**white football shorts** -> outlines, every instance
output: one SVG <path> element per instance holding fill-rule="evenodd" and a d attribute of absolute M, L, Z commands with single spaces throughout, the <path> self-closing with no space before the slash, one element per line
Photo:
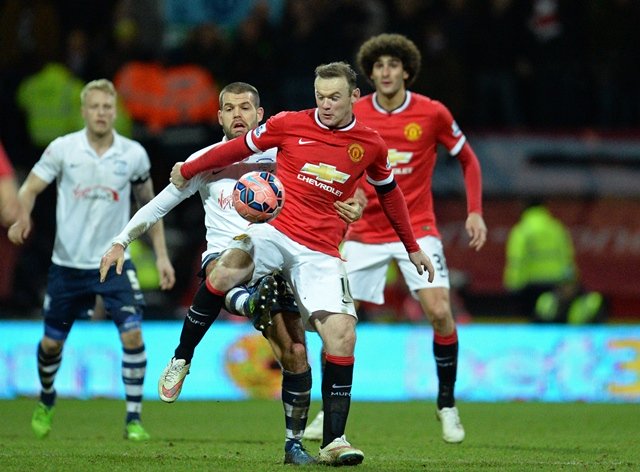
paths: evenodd
<path fill-rule="evenodd" d="M 344 259 L 353 298 L 357 300 L 378 304 L 384 304 L 384 291 L 389 264 L 395 259 L 409 289 L 414 297 L 418 289 L 439 287 L 450 288 L 448 270 L 441 240 L 433 236 L 426 236 L 417 240 L 422 250 L 429 256 L 434 267 L 435 273 L 433 282 L 429 284 L 427 271 L 420 276 L 415 266 L 411 263 L 405 248 L 401 242 L 366 244 L 353 241 L 344 242 L 341 252 Z"/>
<path fill-rule="evenodd" d="M 344 263 L 341 259 L 308 248 L 292 240 L 269 224 L 252 224 L 247 230 L 246 234 L 236 236 L 228 247 L 243 250 L 251 256 L 255 264 L 252 281 L 247 285 L 252 285 L 263 276 L 280 271 L 292 288 L 306 330 L 314 331 L 308 319 L 316 312 L 321 311 L 347 314 L 357 318 L 353 298 L 350 291 Z"/>

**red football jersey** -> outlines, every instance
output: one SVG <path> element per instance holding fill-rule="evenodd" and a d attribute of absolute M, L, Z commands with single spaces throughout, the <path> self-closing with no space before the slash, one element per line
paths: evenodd
<path fill-rule="evenodd" d="M 277 175 L 286 189 L 285 203 L 280 215 L 269 223 L 295 241 L 311 249 L 339 257 L 338 247 L 344 237 L 347 225 L 338 215 L 333 205 L 335 201 L 351 197 L 365 172 L 369 182 L 380 185 L 391 182 L 393 178 L 387 159 L 387 146 L 378 133 L 355 120 L 344 128 L 331 129 L 322 124 L 317 115 L 317 108 L 295 112 L 281 112 L 245 136 L 245 142 L 254 152 L 263 151 L 273 147 L 277 147 Z"/>
<path fill-rule="evenodd" d="M 433 206 L 432 187 L 432 178 L 437 156 L 437 145 L 440 144 L 446 147 L 450 154 L 457 155 L 466 142 L 466 138 L 459 128 L 448 109 L 441 103 L 419 94 L 407 91 L 404 103 L 390 113 L 376 103 L 375 93 L 363 97 L 354 105 L 354 112 L 359 121 L 379 131 L 389 148 L 388 158 L 396 181 L 402 190 L 408 207 L 412 226 L 416 239 L 430 234 L 439 237 Z M 368 200 L 362 219 L 349 226 L 347 239 L 371 244 L 398 241 L 398 237 L 386 218 L 372 186 L 362 181 Z M 467 194 L 471 196 L 471 208 L 481 208 L 480 189 L 467 189 Z M 477 182 L 482 178 L 478 174 Z"/>

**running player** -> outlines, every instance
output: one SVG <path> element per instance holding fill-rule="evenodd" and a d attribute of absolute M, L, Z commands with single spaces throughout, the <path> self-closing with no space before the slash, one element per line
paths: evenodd
<path fill-rule="evenodd" d="M 306 329 L 318 332 L 326 349 L 326 366 L 322 386 L 322 394 L 326 411 L 323 438 L 319 453 L 319 462 L 334 465 L 359 464 L 364 458 L 363 452 L 350 444 L 344 435 L 349 411 L 353 375 L 356 314 L 338 247 L 344 236 L 347 226 L 334 211 L 334 202 L 353 196 L 359 180 L 366 173 L 368 181 L 376 187 L 378 197 L 419 273 L 429 271 L 429 279 L 433 280 L 433 268 L 429 259 L 419 247 L 411 230 L 406 204 L 388 166 L 386 145 L 378 133 L 358 122 L 353 113 L 353 105 L 359 97 L 355 73 L 348 63 L 338 62 L 316 67 L 315 90 L 317 108 L 298 112 L 282 112 L 240 139 L 235 139 L 215 148 L 188 162 L 175 164 L 170 179 L 180 189 L 199 172 L 228 165 L 256 152 L 274 147 L 278 147 L 278 176 L 287 190 L 287 200 L 279 216 L 267 224 L 251 225 L 244 234 L 236 236 L 206 280 L 207 291 L 199 306 L 214 308 L 216 314 L 223 305 L 225 292 L 245 280 L 255 281 L 274 271 L 280 271 L 291 285 Z M 192 335 L 183 331 L 175 358 L 170 361 L 170 366 L 181 361 L 181 351 L 192 349 Z M 182 382 L 188 371 L 187 364 L 178 376 L 160 378 L 165 388 L 170 389 Z M 310 390 L 311 377 L 304 382 Z"/>
<path fill-rule="evenodd" d="M 150 438 L 140 421 L 143 384 L 147 361 L 141 329 L 144 301 L 132 262 L 126 253 L 124 267 L 127 277 L 117 277 L 113 270 L 106 277 L 104 284 L 98 284 L 98 270 L 101 256 L 110 246 L 116 230 L 129 220 L 131 192 L 142 206 L 154 197 L 152 182 L 149 177 L 150 163 L 147 153 L 139 143 L 119 135 L 113 128 L 116 115 L 116 91 L 111 81 L 100 79 L 87 83 L 81 93 L 81 109 L 85 124 L 84 129 L 56 139 L 48 146 L 18 191 L 22 210 L 19 219 L 9 228 L 9 239 L 16 244 L 23 244 L 33 228 L 30 217 L 37 197 L 52 181 L 57 180 L 56 234 L 44 303 L 44 335 L 38 345 L 37 356 L 38 373 L 41 386 L 40 400 L 33 415 L 31 425 L 38 438 L 46 437 L 51 429 L 56 397 L 54 381 L 62 360 L 63 346 L 75 320 L 86 315 L 94 307 L 96 295 L 102 296 L 107 312 L 117 326 L 123 347 L 122 372 L 126 401 L 125 439 L 138 441 Z M 163 225 L 160 221 L 150 232 L 162 289 L 170 289 L 175 283 L 174 270 L 167 255 Z"/>

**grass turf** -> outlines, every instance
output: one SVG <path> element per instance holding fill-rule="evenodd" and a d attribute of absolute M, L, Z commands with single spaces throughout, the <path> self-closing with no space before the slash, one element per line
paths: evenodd
<path fill-rule="evenodd" d="M 458 404 L 467 433 L 464 443 L 457 445 L 446 444 L 441 440 L 439 423 L 435 420 L 434 405 L 430 402 L 378 403 L 353 402 L 347 432 L 350 441 L 365 452 L 365 462 L 357 468 L 361 471 L 607 471 L 640 470 L 640 407 L 636 404 L 462 403 Z M 254 472 L 284 470 L 293 467 L 282 465 L 284 426 L 281 403 L 277 401 L 209 402 L 180 402 L 170 405 L 155 401 L 145 401 L 143 415 L 144 425 L 153 437 L 148 443 L 131 443 L 122 439 L 125 402 L 113 400 L 59 400 L 50 437 L 37 441 L 30 428 L 30 418 L 36 402 L 32 399 L 0 401 L 0 466 L 3 472 L 10 471 L 249 471 Z M 307 449 L 315 455 L 319 443 L 306 442 Z M 313 465 L 312 471 L 325 467 Z"/>

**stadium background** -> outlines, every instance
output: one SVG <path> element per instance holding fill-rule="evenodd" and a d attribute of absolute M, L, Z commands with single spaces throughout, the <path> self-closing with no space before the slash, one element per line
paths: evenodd
<path fill-rule="evenodd" d="M 622 351 L 615 351 L 619 337 L 602 343 L 623 356 L 622 374 L 618 361 L 606 364 L 640 399 L 637 324 L 640 315 L 637 269 L 640 265 L 640 69 L 640 8 L 637 2 L 625 0 L 515 0 L 511 2 L 476 2 L 461 0 L 239 0 L 233 1 L 113 0 L 96 3 L 78 0 L 1 0 L 0 7 L 0 136 L 22 180 L 51 138 L 77 128 L 75 120 L 61 131 L 64 116 L 78 116 L 76 100 L 52 101 L 51 97 L 93 78 L 109 77 L 118 83 L 123 103 L 121 131 L 141 141 L 150 153 L 157 190 L 165 184 L 171 164 L 221 136 L 214 122 L 216 92 L 229 81 L 243 80 L 258 86 L 268 116 L 280 110 L 313 107 L 312 82 L 314 66 L 325 61 L 352 60 L 358 44 L 372 34 L 389 30 L 411 36 L 423 53 L 423 70 L 413 89 L 447 103 L 476 151 L 483 167 L 486 220 L 490 230 L 487 247 L 475 255 L 466 248 L 464 191 L 458 163 L 442 155 L 434 179 L 436 209 L 450 267 L 454 272 L 456 310 L 461 322 L 527 322 L 514 308 L 501 283 L 506 236 L 528 197 L 542 197 L 571 230 L 585 287 L 602 292 L 611 304 L 608 323 L 628 330 Z M 3 268 L 0 274 L 0 330 L 2 339 L 12 339 L 9 320 L 26 319 L 39 328 L 39 312 L 53 240 L 55 192 L 50 188 L 35 207 L 36 233 L 27 247 L 15 249 L 0 235 Z M 147 318 L 171 322 L 181 318 L 193 290 L 203 237 L 200 202 L 193 198 L 167 218 L 168 240 L 180 281 L 169 295 L 151 290 L 154 274 L 148 268 L 148 248 L 140 244 L 135 255 L 150 305 Z M 384 308 L 366 307 L 364 329 L 394 329 L 385 322 L 416 322 L 418 307 L 392 272 Z M 57 92 L 20 98 L 25 82 L 56 64 L 69 73 L 50 84 Z M 3 342 L 3 365 L 16 367 L 12 344 Z M 34 121 L 33 108 L 57 117 L 53 126 Z M 534 326 L 525 326 L 533 338 L 548 335 Z M 503 12 L 488 8 L 492 4 L 507 4 Z M 371 91 L 367 83 L 360 78 L 363 92 Z M 154 98 L 148 102 L 139 98 L 147 93 Z"/>

